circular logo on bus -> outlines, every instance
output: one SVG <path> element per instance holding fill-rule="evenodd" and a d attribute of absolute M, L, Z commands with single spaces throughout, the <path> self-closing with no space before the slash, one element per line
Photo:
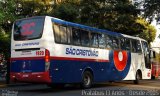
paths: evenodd
<path fill-rule="evenodd" d="M 127 64 L 127 58 L 128 60 L 127 52 L 125 51 L 114 51 L 114 64 L 117 70 L 119 71 L 123 71 L 125 68 Z"/>

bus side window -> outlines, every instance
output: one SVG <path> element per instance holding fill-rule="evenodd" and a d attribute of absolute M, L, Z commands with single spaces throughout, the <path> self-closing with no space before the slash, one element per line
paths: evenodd
<path fill-rule="evenodd" d="M 72 28 L 72 41 L 74 45 L 81 45 L 81 32 L 78 30 L 80 29 Z"/>
<path fill-rule="evenodd" d="M 67 27 L 67 33 L 68 41 L 67 39 L 69 45 L 71 42 L 72 32 L 72 28 L 71 27 Z"/>
<path fill-rule="evenodd" d="M 141 45 L 139 40 L 134 40 L 130 41 L 132 42 L 132 52 L 138 53 L 142 53 L 142 50 Z"/>
<path fill-rule="evenodd" d="M 112 49 L 112 36 L 106 35 L 106 48 Z"/>
<path fill-rule="evenodd" d="M 112 39 L 113 45 L 114 50 L 115 49 L 119 49 L 119 41 L 117 37 L 113 37 Z"/>
<path fill-rule="evenodd" d="M 58 24 L 53 24 L 53 29 L 54 33 L 55 37 L 54 35 L 55 39 L 55 43 L 56 42 L 60 43 L 61 39 L 59 26 Z"/>
<path fill-rule="evenodd" d="M 148 53 L 149 55 L 149 50 L 147 42 L 142 41 L 142 45 L 144 54 L 146 56 Z"/>
<path fill-rule="evenodd" d="M 64 26 L 60 25 L 60 33 L 61 39 L 61 43 L 67 43 L 67 34 L 66 29 L 68 29 Z"/>
<path fill-rule="evenodd" d="M 53 27 L 54 31 L 53 29 L 54 33 L 55 37 L 54 35 L 55 39 L 55 42 L 58 43 L 68 43 L 68 42 L 67 38 L 68 40 L 67 32 L 67 27 L 66 27 L 62 25 L 57 24 L 53 24 Z"/>
<path fill-rule="evenodd" d="M 133 40 L 131 40 L 132 48 L 132 52 L 136 52 L 135 53 L 137 52 L 137 48 L 135 47 L 137 47 L 136 40 L 131 39 Z"/>
<path fill-rule="evenodd" d="M 139 40 L 136 40 L 137 44 L 136 47 L 137 45 L 137 51 L 138 53 L 142 53 L 142 51 L 141 44 Z"/>
<path fill-rule="evenodd" d="M 126 46 L 125 42 L 126 42 L 125 38 L 120 38 L 120 46 L 122 50 L 126 50 Z"/>
<path fill-rule="evenodd" d="M 126 38 L 125 37 L 125 41 L 126 49 L 127 51 L 131 51 L 131 43 L 130 39 Z"/>
<path fill-rule="evenodd" d="M 91 40 L 90 44 L 91 42 L 91 47 L 98 47 L 98 34 L 96 33 L 91 32 L 91 38 L 90 42 Z"/>
<path fill-rule="evenodd" d="M 105 39 L 105 35 L 103 34 L 98 34 L 99 47 L 101 48 L 105 48 L 106 46 Z"/>
<path fill-rule="evenodd" d="M 89 46 L 90 45 L 89 32 L 90 31 L 81 30 L 81 40 L 82 46 Z"/>

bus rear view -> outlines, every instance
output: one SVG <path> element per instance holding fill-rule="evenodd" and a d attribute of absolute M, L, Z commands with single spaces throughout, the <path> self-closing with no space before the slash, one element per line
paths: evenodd
<path fill-rule="evenodd" d="M 11 70 L 10 77 L 12 81 L 31 82 L 48 83 L 52 82 L 51 81 L 49 73 L 49 66 L 50 62 L 49 57 L 50 57 L 50 53 L 47 48 L 44 48 L 44 42 L 46 42 L 44 38 L 43 39 L 44 35 L 45 37 L 44 30 L 45 17 L 32 17 L 34 18 L 29 18 L 16 21 L 13 26 L 11 42 L 11 67 L 10 72 Z M 46 45 L 47 47 L 47 44 Z"/>

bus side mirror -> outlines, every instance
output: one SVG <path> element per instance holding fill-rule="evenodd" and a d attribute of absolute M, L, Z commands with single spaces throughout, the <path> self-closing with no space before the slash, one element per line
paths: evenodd
<path fill-rule="evenodd" d="M 151 50 L 150 51 L 150 58 L 156 58 L 156 54 L 155 51 Z"/>

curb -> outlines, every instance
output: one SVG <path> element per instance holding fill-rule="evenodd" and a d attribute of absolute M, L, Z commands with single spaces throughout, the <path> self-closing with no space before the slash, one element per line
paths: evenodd
<path fill-rule="evenodd" d="M 30 83 L 17 83 L 7 84 L 3 83 L 2 85 L 0 82 L 0 88 L 11 87 L 20 86 L 24 86 L 33 85 Z"/>

